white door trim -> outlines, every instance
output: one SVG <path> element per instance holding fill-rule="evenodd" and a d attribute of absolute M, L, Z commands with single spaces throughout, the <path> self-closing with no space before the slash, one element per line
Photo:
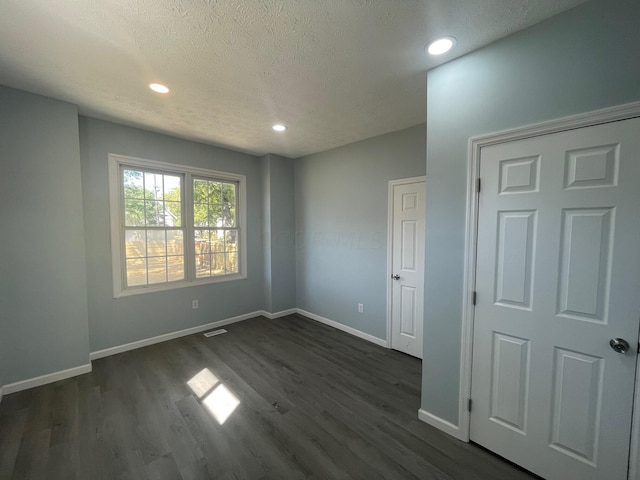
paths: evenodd
<path fill-rule="evenodd" d="M 629 471 L 628 476 L 628 480 L 640 480 L 640 355 L 637 355 L 636 368 L 635 387 L 632 420 L 632 424 L 630 444 Z M 640 336 L 637 344 L 640 345 Z"/>
<path fill-rule="evenodd" d="M 477 228 L 478 222 L 478 205 L 477 182 L 479 177 L 480 153 L 482 147 L 590 126 L 638 117 L 640 117 L 640 102 L 625 104 L 499 132 L 470 138 L 468 145 L 467 184 L 463 300 L 461 340 L 459 403 L 459 439 L 469 442 L 470 416 L 468 409 L 468 400 L 471 395 L 471 377 L 473 337 L 474 307 L 472 303 L 472 295 L 475 288 Z M 636 390 L 634 402 L 631 444 L 634 448 L 630 451 L 630 467 L 629 480 L 640 480 L 640 397 L 640 376 L 637 371 Z"/>
<path fill-rule="evenodd" d="M 388 215 L 387 238 L 387 325 L 386 336 L 387 344 L 387 348 L 391 349 L 392 341 L 391 337 L 392 333 L 392 282 L 391 277 L 392 273 L 392 261 L 393 257 L 392 253 L 393 235 L 393 190 L 395 186 L 415 183 L 424 182 L 426 187 L 426 177 L 424 176 L 406 178 L 391 180 L 388 183 Z"/>

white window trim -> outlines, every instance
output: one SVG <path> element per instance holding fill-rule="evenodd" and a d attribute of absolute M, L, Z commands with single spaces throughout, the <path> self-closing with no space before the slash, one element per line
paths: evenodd
<path fill-rule="evenodd" d="M 108 163 L 109 197 L 110 217 L 113 291 L 113 298 L 170 290 L 206 284 L 225 282 L 247 278 L 247 226 L 246 177 L 242 175 L 194 167 L 114 154 L 108 154 Z M 121 201 L 120 169 L 121 165 L 136 167 L 155 169 L 163 172 L 181 174 L 185 178 L 184 189 L 184 204 L 193 204 L 193 194 L 188 186 L 192 183 L 187 181 L 192 175 L 231 181 L 238 183 L 237 202 L 236 206 L 237 224 L 240 231 L 239 270 L 238 274 L 230 274 L 196 279 L 193 273 L 194 266 L 190 263 L 195 257 L 194 248 L 189 238 L 185 238 L 184 244 L 185 266 L 185 280 L 125 289 L 124 272 L 123 268 L 124 248 L 120 227 Z M 183 222 L 190 222 L 189 218 L 183 218 Z M 185 224 L 188 233 L 191 229 Z"/>

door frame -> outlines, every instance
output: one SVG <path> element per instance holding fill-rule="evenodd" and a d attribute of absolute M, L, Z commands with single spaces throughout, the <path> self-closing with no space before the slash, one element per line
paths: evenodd
<path fill-rule="evenodd" d="M 426 191 L 426 176 L 419 176 L 400 179 L 396 179 L 388 181 L 388 207 L 387 230 L 387 314 L 386 312 L 387 322 L 386 337 L 388 350 L 392 348 L 392 291 L 393 283 L 391 277 L 393 273 L 392 263 L 393 259 L 393 199 L 394 187 L 407 184 L 424 182 Z M 424 276 L 424 264 L 423 266 L 423 278 Z"/>
<path fill-rule="evenodd" d="M 473 293 L 475 289 L 477 232 L 478 224 L 478 184 L 480 164 L 480 154 L 483 147 L 612 122 L 640 117 L 640 101 L 620 105 L 507 130 L 469 138 L 468 144 L 466 216 L 465 228 L 464 277 L 462 315 L 458 426 L 455 432 L 457 438 L 468 442 L 470 437 L 470 414 L 468 407 L 471 396 L 471 380 L 474 316 Z M 636 364 L 635 390 L 632 417 L 632 427 L 628 480 L 640 480 L 640 371 L 638 354 Z"/>

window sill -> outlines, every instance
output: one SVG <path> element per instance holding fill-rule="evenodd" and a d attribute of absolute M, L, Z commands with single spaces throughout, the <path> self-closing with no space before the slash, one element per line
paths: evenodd
<path fill-rule="evenodd" d="M 113 297 L 114 299 L 142 294 L 160 292 L 190 287 L 234 281 L 246 279 L 247 277 L 245 274 L 239 273 L 237 274 L 233 274 L 221 276 L 198 279 L 191 281 L 184 281 L 174 282 L 167 284 L 159 284 L 150 286 L 138 287 L 134 287 L 124 290 L 114 292 Z"/>

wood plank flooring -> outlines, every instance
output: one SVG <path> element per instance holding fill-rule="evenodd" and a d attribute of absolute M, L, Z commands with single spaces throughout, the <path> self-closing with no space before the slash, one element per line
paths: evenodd
<path fill-rule="evenodd" d="M 209 338 L 197 334 L 94 361 L 92 373 L 4 397 L 0 406 L 0 480 L 82 480 L 319 479 L 347 479 L 520 480 L 536 478 L 478 447 L 455 440 L 416 419 L 420 403 L 421 361 L 403 354 L 383 348 L 297 315 L 275 320 L 257 318 L 225 327 L 229 333 Z M 228 391 L 240 402 L 221 425 L 208 406 Z M 200 397 L 186 383 L 206 368 L 216 379 L 203 387 L 209 391 Z"/>

